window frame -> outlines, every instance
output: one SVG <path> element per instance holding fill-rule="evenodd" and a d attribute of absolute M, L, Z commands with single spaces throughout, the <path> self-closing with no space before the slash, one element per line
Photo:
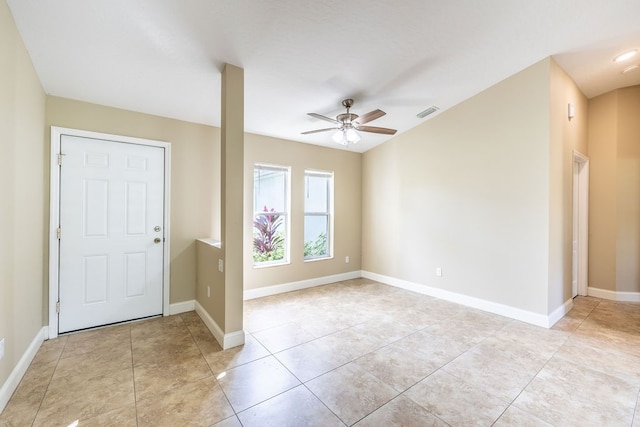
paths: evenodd
<path fill-rule="evenodd" d="M 327 254 L 318 256 L 304 256 L 304 244 L 303 247 L 303 256 L 304 262 L 310 262 L 322 260 L 333 259 L 334 211 L 334 189 L 335 173 L 332 171 L 327 171 L 315 169 L 305 169 L 304 174 L 304 201 L 303 214 L 305 221 L 303 221 L 303 244 L 306 243 L 304 238 L 306 219 L 308 217 L 327 217 Z M 308 184 L 308 177 L 311 176 L 329 178 L 327 184 L 327 210 L 323 212 L 317 211 L 307 211 L 306 201 L 307 201 L 309 189 Z"/>
<path fill-rule="evenodd" d="M 253 166 L 253 185 L 252 194 L 253 200 L 252 204 L 251 243 L 251 259 L 253 268 L 262 268 L 286 265 L 290 264 L 291 227 L 290 228 L 291 216 L 291 167 L 288 166 L 256 162 Z M 267 215 L 268 213 L 280 215 L 283 219 L 284 235 L 284 255 L 282 260 L 266 261 L 254 261 L 254 255 L 253 241 L 254 231 L 254 221 L 258 215 Z M 279 172 L 285 172 L 284 193 L 284 211 L 265 212 L 262 210 L 256 211 L 256 181 L 255 176 L 256 170 L 261 170 Z"/>

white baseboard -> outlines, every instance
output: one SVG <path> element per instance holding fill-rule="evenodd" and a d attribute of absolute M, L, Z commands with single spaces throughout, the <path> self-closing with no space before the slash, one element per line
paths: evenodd
<path fill-rule="evenodd" d="M 550 316 L 548 316 L 509 306 L 461 294 L 441 289 L 415 283 L 366 271 L 362 271 L 362 277 L 400 288 L 435 297 L 444 300 L 479 309 L 488 312 L 518 320 L 538 326 L 549 328 L 558 320 L 552 321 L 552 317 L 556 318 L 560 312 L 566 310 L 566 303 L 557 310 Z"/>
<path fill-rule="evenodd" d="M 244 300 L 248 300 L 258 298 L 304 289 L 328 284 L 346 280 L 356 279 L 361 277 L 361 270 L 351 272 L 322 277 L 276 285 L 259 288 L 245 290 L 243 296 Z"/>
<path fill-rule="evenodd" d="M 548 317 L 548 328 L 552 327 L 552 326 L 568 313 L 573 307 L 573 298 L 568 299 L 565 303 L 552 312 Z"/>
<path fill-rule="evenodd" d="M 195 310 L 207 327 L 224 350 L 234 347 L 242 345 L 245 343 L 245 335 L 243 330 L 237 331 L 227 334 L 226 335 L 209 314 L 202 306 L 199 302 L 195 301 Z"/>
<path fill-rule="evenodd" d="M 592 287 L 588 287 L 588 295 L 609 300 L 624 302 L 640 302 L 640 292 L 624 292 L 614 291 Z"/>
<path fill-rule="evenodd" d="M 9 376 L 0 389 L 0 413 L 3 411 L 27 370 L 32 361 L 36 355 L 40 347 L 44 340 L 48 339 L 48 327 L 46 326 L 40 329 L 15 367 L 12 371 Z"/>
<path fill-rule="evenodd" d="M 179 314 L 195 310 L 195 300 L 191 300 L 189 301 L 185 301 L 177 303 L 170 304 L 169 309 L 169 315 L 172 315 Z"/>

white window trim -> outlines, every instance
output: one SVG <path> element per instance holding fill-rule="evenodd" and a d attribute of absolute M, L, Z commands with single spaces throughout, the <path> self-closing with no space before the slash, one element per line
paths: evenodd
<path fill-rule="evenodd" d="M 327 212 L 307 212 L 305 206 L 304 217 L 309 216 L 326 216 L 328 221 L 328 234 L 327 238 L 328 254 L 323 256 L 305 257 L 303 255 L 304 262 L 312 262 L 333 259 L 334 257 L 334 197 L 335 177 L 333 171 L 326 171 L 311 169 L 307 169 L 304 171 L 305 183 L 304 187 L 305 191 L 305 200 L 306 198 L 307 184 L 306 180 L 308 176 L 312 176 L 330 178 L 329 185 L 328 199 L 329 208 Z"/>

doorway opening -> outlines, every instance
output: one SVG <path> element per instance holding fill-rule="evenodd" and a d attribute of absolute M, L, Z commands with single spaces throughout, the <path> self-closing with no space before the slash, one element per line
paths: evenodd
<path fill-rule="evenodd" d="M 573 153 L 573 213 L 572 264 L 572 297 L 579 295 L 585 296 L 588 295 L 588 206 L 589 184 L 589 158 L 583 154 L 574 150 Z"/>

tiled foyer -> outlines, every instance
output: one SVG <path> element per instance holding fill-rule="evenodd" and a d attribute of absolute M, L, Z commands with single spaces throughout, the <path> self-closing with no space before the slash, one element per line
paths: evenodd
<path fill-rule="evenodd" d="M 640 304 L 614 302 L 587 297 L 576 298 L 573 310 L 550 330 L 363 279 L 359 279 L 245 302 L 246 345 L 223 352 L 198 316 L 193 312 L 67 335 L 44 343 L 0 419 L 0 426 L 341 426 L 348 425 L 369 426 L 640 426 Z"/>

